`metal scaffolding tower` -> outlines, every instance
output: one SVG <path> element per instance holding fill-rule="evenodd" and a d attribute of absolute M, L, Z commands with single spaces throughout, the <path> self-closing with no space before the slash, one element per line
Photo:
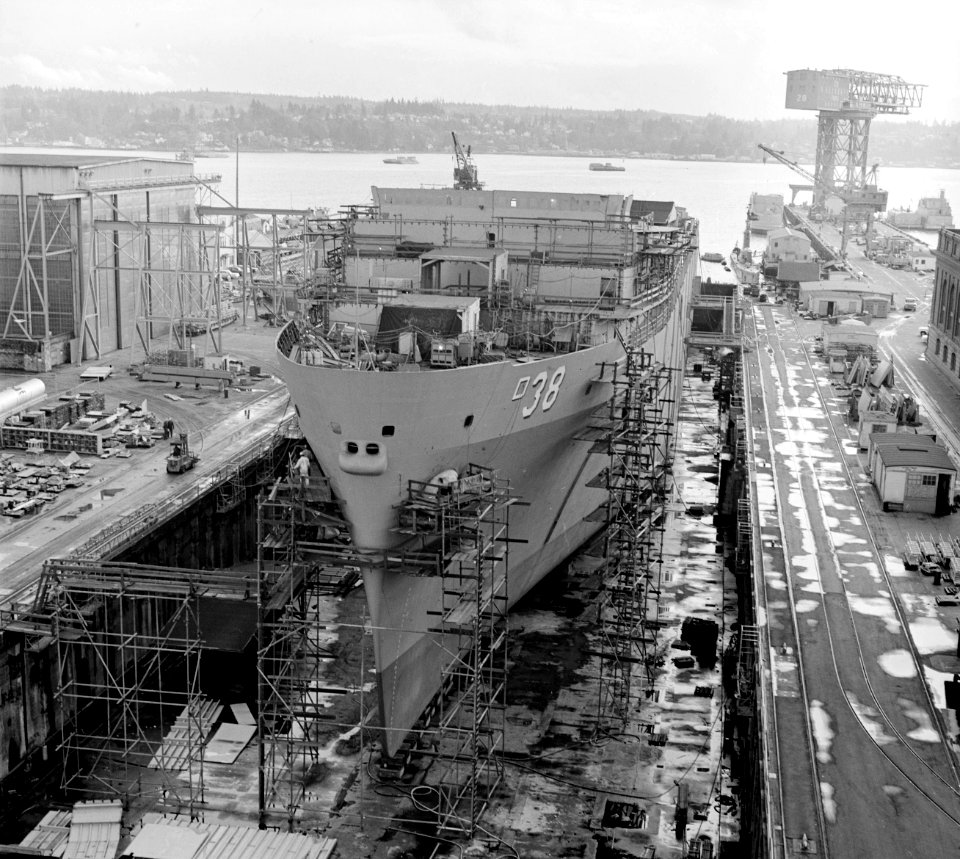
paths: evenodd
<path fill-rule="evenodd" d="M 608 430 L 594 447 L 608 454 L 609 464 L 592 483 L 608 490 L 606 509 L 597 512 L 606 518 L 604 557 L 606 561 L 603 587 L 599 597 L 600 673 L 597 718 L 601 726 L 611 722 L 621 725 L 630 715 L 636 664 L 644 671 L 644 690 L 649 694 L 656 667 L 663 537 L 668 478 L 671 468 L 672 409 L 676 372 L 654 361 L 651 352 L 628 351 L 624 367 L 614 367 L 614 394 L 609 404 Z"/>
<path fill-rule="evenodd" d="M 58 681 L 55 698 L 62 712 L 63 789 L 123 797 L 153 796 L 170 809 L 199 816 L 204 802 L 203 747 L 207 735 L 221 707 L 202 695 L 200 687 L 201 638 L 199 601 L 208 593 L 222 599 L 243 599 L 244 583 L 236 575 L 219 572 L 75 559 L 48 561 L 44 566 L 34 618 L 42 617 L 56 648 Z"/>
<path fill-rule="evenodd" d="M 326 661 L 332 657 L 328 645 L 331 620 L 324 601 L 358 579 L 356 568 L 349 566 L 350 550 L 322 540 L 333 535 L 343 524 L 334 513 L 329 486 L 323 478 L 311 477 L 308 483 L 293 475 L 278 480 L 258 502 L 257 627 L 258 735 L 259 746 L 258 787 L 260 823 L 265 826 L 272 817 L 281 815 L 292 832 L 305 803 L 325 742 L 318 727 L 332 724 L 326 705 L 331 696 L 358 695 L 363 681 L 363 659 L 356 687 L 332 683 L 325 675 Z"/>
<path fill-rule="evenodd" d="M 194 336 L 201 335 L 216 353 L 221 352 L 221 328 L 224 321 L 216 272 L 220 226 L 185 222 L 158 222 L 97 219 L 94 224 L 93 268 L 97 290 L 106 290 L 117 279 L 126 279 L 133 287 L 135 329 L 130 343 L 131 353 L 138 345 L 144 356 L 150 356 L 155 348 L 188 349 Z"/>
<path fill-rule="evenodd" d="M 437 829 L 442 833 L 472 836 L 504 774 L 500 761 L 505 729 L 509 544 L 509 508 L 518 501 L 510 495 L 508 483 L 481 466 L 471 465 L 455 484 L 443 489 L 420 481 L 409 481 L 407 498 L 399 512 L 399 531 L 432 544 L 437 558 L 434 574 L 439 576 L 443 603 L 433 615 L 437 624 L 430 629 L 446 652 L 440 695 L 423 720 L 415 738 L 421 754 L 429 746 L 437 760 L 428 778 L 428 805 L 434 810 Z"/>
<path fill-rule="evenodd" d="M 216 262 L 224 254 L 231 252 L 239 268 L 240 312 L 241 321 L 246 324 L 248 310 L 252 303 L 259 315 L 278 325 L 290 320 L 302 307 L 300 300 L 307 301 L 333 283 L 332 256 L 342 261 L 342 229 L 323 212 L 307 209 L 257 208 L 204 204 L 196 207 L 200 221 L 209 227 L 219 224 L 225 232 L 216 249 L 216 256 L 207 255 Z"/>
<path fill-rule="evenodd" d="M 399 531 L 410 536 L 414 551 L 400 546 L 385 559 L 391 574 L 436 577 L 444 599 L 434 616 L 436 625 L 421 632 L 434 636 L 446 654 L 442 690 L 396 757 L 414 756 L 434 759 L 426 784 L 421 786 L 419 804 L 432 810 L 439 831 L 472 834 L 502 776 L 498 753 L 503 741 L 507 632 L 508 511 L 514 502 L 506 485 L 486 469 L 472 466 L 454 487 L 439 492 L 435 486 L 411 481 L 406 502 L 399 508 Z M 260 502 L 258 517 L 258 594 L 260 614 L 258 649 L 260 752 L 260 819 L 262 824 L 279 814 L 293 830 L 310 801 L 310 786 L 329 727 L 347 728 L 360 733 L 360 791 L 366 778 L 363 742 L 368 713 L 364 702 L 367 642 L 361 640 L 359 674 L 355 681 L 331 680 L 326 674 L 328 630 L 332 621 L 324 599 L 355 582 L 370 559 L 348 546 L 318 540 L 333 519 L 321 507 L 332 499 L 311 497 L 294 480 L 282 481 Z M 351 699 L 343 710 L 356 716 L 351 723 L 331 715 L 330 701 L 346 697 Z M 380 776 L 402 775 L 403 762 L 380 759 Z M 373 631 L 365 619 L 358 625 L 362 637 Z M 349 625 L 338 619 L 341 631 Z"/>
<path fill-rule="evenodd" d="M 41 194 L 24 200 L 17 198 L 17 211 L 14 219 L 0 208 L 0 221 L 6 226 L 16 226 L 0 242 L 0 247 L 11 256 L 19 254 L 17 273 L 11 293 L 0 300 L 4 311 L 1 339 L 12 337 L 44 341 L 71 332 L 75 313 L 73 283 L 78 274 L 80 251 L 77 237 L 81 199 L 75 195 L 59 196 Z"/>

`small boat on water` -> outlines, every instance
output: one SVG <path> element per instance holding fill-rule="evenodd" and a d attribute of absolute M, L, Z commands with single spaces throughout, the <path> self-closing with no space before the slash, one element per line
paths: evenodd
<path fill-rule="evenodd" d="M 406 155 L 390 156 L 383 159 L 383 164 L 394 164 L 398 165 L 419 164 L 418 159 L 414 156 Z"/>
<path fill-rule="evenodd" d="M 622 166 L 615 165 L 610 162 L 591 162 L 589 165 L 589 170 L 594 171 L 625 172 L 626 168 Z"/>

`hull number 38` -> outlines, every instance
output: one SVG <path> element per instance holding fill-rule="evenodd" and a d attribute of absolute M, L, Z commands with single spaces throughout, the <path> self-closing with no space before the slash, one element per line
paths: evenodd
<path fill-rule="evenodd" d="M 555 402 L 559 393 L 561 384 L 565 375 L 565 366 L 560 366 L 550 375 L 546 372 L 542 372 L 532 378 L 528 376 L 519 378 L 512 400 L 522 400 L 526 403 L 521 410 L 522 417 L 529 418 L 539 408 L 545 412 L 549 410 Z"/>

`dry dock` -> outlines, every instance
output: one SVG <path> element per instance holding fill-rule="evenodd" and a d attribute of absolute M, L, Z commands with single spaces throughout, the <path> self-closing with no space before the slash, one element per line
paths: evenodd
<path fill-rule="evenodd" d="M 712 382 L 691 371 L 684 379 L 684 397 L 663 535 L 662 564 L 655 613 L 643 624 L 645 641 L 625 645 L 643 655 L 625 664 L 633 689 L 617 699 L 624 710 L 610 707 L 610 607 L 599 598 L 615 584 L 604 580 L 602 541 L 548 579 L 511 615 L 506 730 L 498 762 L 504 775 L 474 835 L 476 855 L 565 856 L 689 855 L 692 844 L 705 857 L 740 838 L 739 786 L 723 738 L 731 731 L 722 667 L 736 622 L 738 601 L 727 539 L 716 524 L 721 424 Z M 119 371 L 99 384 L 108 401 L 147 398 L 149 407 L 204 441 L 196 471 L 167 476 L 162 465 L 166 449 L 135 450 L 128 460 L 95 460 L 87 485 L 34 518 L 4 521 L 5 643 L 10 654 L 21 653 L 9 681 L 26 693 L 25 676 L 52 672 L 51 629 L 30 625 L 29 604 L 46 562 L 98 547 L 100 561 L 146 553 L 154 565 L 175 557 L 173 573 L 151 568 L 158 590 L 148 604 L 163 612 L 181 580 L 220 589 L 220 611 L 233 616 L 233 632 L 216 622 L 205 633 L 209 639 L 244 634 L 253 566 L 228 557 L 227 542 L 242 556 L 238 530 L 257 531 L 245 513 L 217 539 L 209 526 L 176 524 L 178 515 L 201 520 L 240 457 L 266 456 L 259 444 L 273 441 L 287 412 L 285 391 L 268 374 L 273 328 L 238 331 L 227 347 L 232 355 L 263 367 L 263 378 L 224 397 L 220 391 L 191 391 L 137 381 Z M 411 760 L 400 780 L 382 770 L 364 724 L 374 696 L 364 675 L 372 660 L 361 589 L 339 587 L 313 605 L 325 629 L 312 675 L 321 679 L 326 712 L 310 748 L 318 749 L 293 827 L 345 857 L 441 855 L 447 841 L 429 836 L 431 762 Z M 43 810 L 69 807 L 74 798 L 135 776 L 124 795 L 123 844 L 149 829 L 152 807 L 217 825 L 258 825 L 259 745 L 249 737 L 227 754 L 213 741 L 179 776 L 91 756 L 83 738 L 58 727 L 44 743 L 58 700 L 78 704 L 83 696 L 67 688 L 45 704 L 31 690 L 33 720 L 15 740 L 35 753 L 12 761 L 7 807 L 28 810 L 18 823 L 35 823 Z M 256 711 L 256 679 L 249 651 L 206 651 L 203 660 L 222 676 L 201 675 L 204 733 L 223 723 L 239 728 L 235 713 Z M 143 711 L 137 717 L 143 736 L 125 746 L 135 757 L 143 746 L 163 756 L 178 728 Z M 79 768 L 66 776 L 72 790 L 66 795 L 40 759 L 57 760 L 64 751 Z M 67 390 L 77 369 L 71 367 L 48 379 L 48 390 Z M 54 567 L 60 577 L 90 575 L 82 568 Z M 287 828 L 282 817 L 267 821 L 269 827 Z M 174 604 L 186 607 L 189 598 L 175 595 Z M 5 707 L 19 713 L 14 694 Z M 706 628 L 706 645 L 696 636 Z"/>

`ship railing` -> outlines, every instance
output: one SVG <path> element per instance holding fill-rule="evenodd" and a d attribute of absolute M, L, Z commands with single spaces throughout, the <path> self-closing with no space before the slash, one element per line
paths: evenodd
<path fill-rule="evenodd" d="M 562 305 L 572 307 L 610 310 L 623 303 L 612 296 L 587 296 L 549 295 L 538 294 L 536 298 L 536 305 Z"/>

